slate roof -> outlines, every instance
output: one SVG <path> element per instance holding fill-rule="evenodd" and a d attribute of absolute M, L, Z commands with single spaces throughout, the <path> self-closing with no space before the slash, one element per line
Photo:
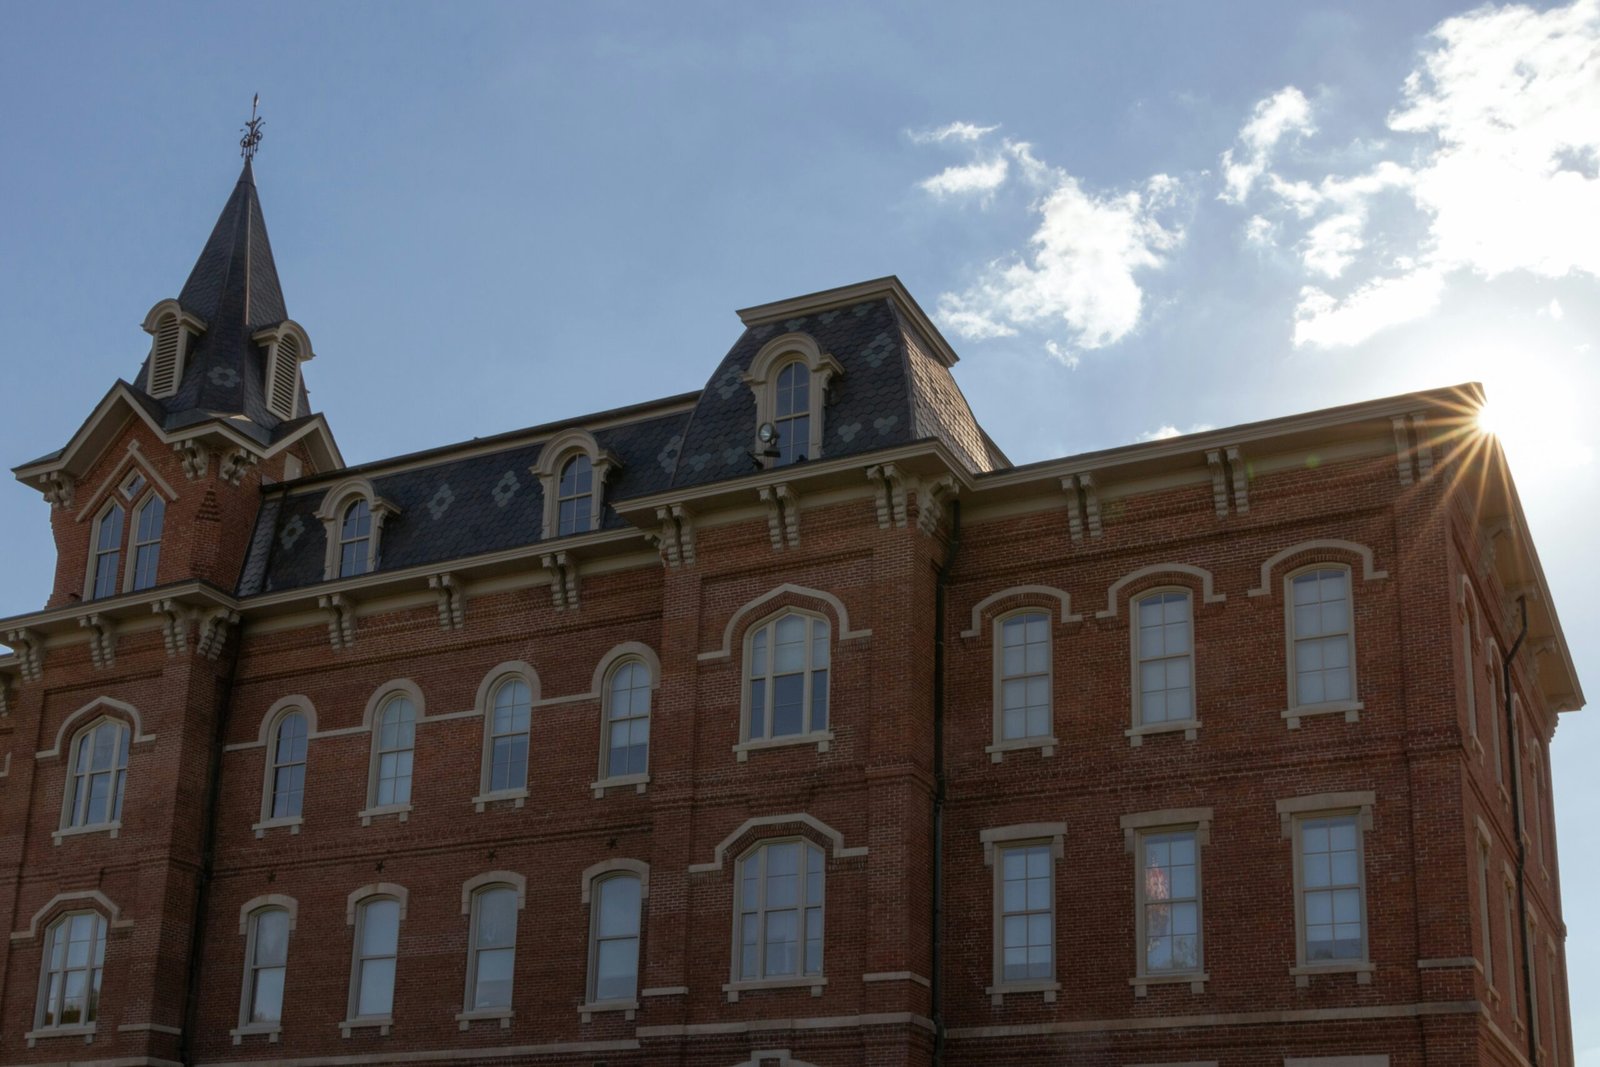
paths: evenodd
<path fill-rule="evenodd" d="M 174 430 L 221 415 L 244 415 L 248 423 L 235 420 L 236 428 L 268 444 L 282 421 L 268 409 L 264 392 L 265 352 L 250 339 L 253 333 L 285 321 L 288 317 L 253 176 L 252 164 L 247 161 L 233 190 L 177 299 L 181 307 L 204 321 L 207 327 L 190 352 L 178 390 L 163 401 L 152 401 L 166 430 Z M 148 388 L 148 356 L 134 383 L 141 394 Z M 302 381 L 298 410 L 309 409 Z"/>

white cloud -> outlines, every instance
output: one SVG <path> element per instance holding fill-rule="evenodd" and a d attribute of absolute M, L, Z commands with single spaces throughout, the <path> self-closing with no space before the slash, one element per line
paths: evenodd
<path fill-rule="evenodd" d="M 1444 278 L 1438 271 L 1420 267 L 1407 274 L 1380 278 L 1366 283 L 1342 299 L 1338 299 L 1319 288 L 1310 285 L 1302 289 L 1296 311 L 1293 337 L 1295 345 L 1311 345 L 1325 348 L 1358 344 L 1384 329 L 1428 315 L 1438 304 L 1444 290 Z"/>
<path fill-rule="evenodd" d="M 1172 424 L 1165 424 L 1155 430 L 1142 432 L 1135 439 L 1140 442 L 1163 440 L 1184 435 L 1204 432 L 1214 428 L 1212 424 L 1198 423 L 1185 430 L 1181 430 Z"/>
<path fill-rule="evenodd" d="M 982 278 L 963 292 L 942 294 L 938 303 L 939 316 L 952 331 L 969 340 L 1005 336 L 1024 328 L 1063 324 L 1071 330 L 1070 345 L 1080 349 L 1096 349 L 1116 342 L 1138 327 L 1143 307 L 1143 290 L 1135 274 L 1164 266 L 1168 253 L 1184 239 L 1182 227 L 1162 219 L 1182 196 L 1179 182 L 1166 175 L 1153 176 L 1141 189 L 1101 197 L 1084 190 L 1076 178 L 1057 169 L 1053 188 L 1031 208 L 1040 218 L 1026 251 L 1008 262 L 992 264 Z"/>
<path fill-rule="evenodd" d="M 1271 154 L 1281 139 L 1290 134 L 1306 134 L 1314 131 L 1309 102 L 1299 89 L 1289 86 L 1256 104 L 1249 121 L 1241 128 L 1238 139 L 1243 149 L 1236 160 L 1234 147 L 1224 151 L 1221 161 L 1225 187 L 1219 198 L 1232 203 L 1242 203 L 1259 177 L 1266 171 Z"/>
<path fill-rule="evenodd" d="M 1273 222 L 1260 215 L 1254 215 L 1248 221 L 1245 228 L 1245 238 L 1248 243 L 1256 246 L 1269 247 L 1275 244 L 1277 227 Z"/>
<path fill-rule="evenodd" d="M 1079 356 L 1059 344 L 1054 340 L 1047 340 L 1044 346 L 1047 353 L 1055 360 L 1069 369 L 1075 369 L 1079 366 L 1080 360 Z"/>
<path fill-rule="evenodd" d="M 1365 224 L 1364 213 L 1353 211 L 1332 216 L 1312 227 L 1306 238 L 1302 253 L 1303 264 L 1310 270 L 1329 278 L 1337 278 L 1353 261 L 1356 253 L 1365 246 L 1362 234 Z"/>
<path fill-rule="evenodd" d="M 1008 161 L 1002 157 L 996 157 L 988 161 L 951 167 L 919 183 L 921 188 L 938 198 L 976 194 L 990 195 L 1005 181 L 1009 171 Z"/>
<path fill-rule="evenodd" d="M 1541 317 L 1547 317 L 1555 321 L 1561 321 L 1564 317 L 1564 309 L 1557 298 L 1552 298 L 1548 305 L 1540 309 L 1537 314 Z"/>
<path fill-rule="evenodd" d="M 981 139 L 1000 127 L 998 125 L 986 126 L 978 126 L 974 124 L 957 121 L 939 128 L 923 131 L 910 131 L 909 136 L 912 141 L 919 144 L 940 143 L 948 141 L 973 142 Z"/>

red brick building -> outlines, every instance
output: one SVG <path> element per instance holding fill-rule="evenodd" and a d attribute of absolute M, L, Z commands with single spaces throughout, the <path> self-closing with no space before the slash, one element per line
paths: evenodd
<path fill-rule="evenodd" d="M 151 349 L 133 382 L 117 382 L 62 449 L 15 469 L 48 500 L 59 560 L 50 604 L 0 623 L 0 915 L 0 1063 L 150 1064 L 1025 1064 L 1379 1067 L 1572 1062 L 1548 753 L 1558 714 L 1584 702 L 1531 538 L 1497 445 L 1473 428 L 1479 388 L 1467 385 L 1016 467 L 978 426 L 949 371 L 957 356 L 899 282 L 887 278 L 741 311 L 743 329 L 701 391 L 349 469 L 300 382 L 312 340 L 287 314 L 248 164 L 190 278 L 146 317 Z"/>

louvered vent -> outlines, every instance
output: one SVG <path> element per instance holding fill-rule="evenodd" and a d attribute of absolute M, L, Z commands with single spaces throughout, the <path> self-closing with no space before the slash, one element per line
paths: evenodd
<path fill-rule="evenodd" d="M 269 385 L 269 405 L 273 413 L 284 419 L 291 419 L 295 416 L 297 375 L 299 359 L 298 343 L 293 334 L 285 332 L 276 344 Z"/>
<path fill-rule="evenodd" d="M 152 397 L 162 398 L 171 396 L 176 390 L 180 376 L 179 355 L 181 329 L 176 315 L 168 313 L 159 320 L 151 359 L 148 391 Z"/>

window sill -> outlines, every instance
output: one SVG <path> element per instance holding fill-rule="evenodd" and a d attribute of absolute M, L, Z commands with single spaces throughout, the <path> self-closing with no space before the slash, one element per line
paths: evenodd
<path fill-rule="evenodd" d="M 828 981 L 823 975 L 805 976 L 731 981 L 722 987 L 729 1003 L 736 1003 L 740 998 L 741 993 L 766 990 L 809 988 L 813 997 L 820 997 Z"/>
<path fill-rule="evenodd" d="M 279 1043 L 282 1027 L 278 1025 L 259 1025 L 246 1025 L 229 1031 L 233 1045 L 242 1045 L 243 1038 L 253 1036 L 265 1036 L 268 1043 Z"/>
<path fill-rule="evenodd" d="M 303 816 L 297 816 L 288 818 L 268 819 L 252 825 L 252 829 L 257 839 L 264 838 L 268 830 L 285 827 L 289 829 L 290 833 L 296 835 L 300 834 Z"/>
<path fill-rule="evenodd" d="M 74 1025 L 43 1028 L 27 1032 L 23 1036 L 29 1048 L 33 1048 L 37 1040 L 64 1038 L 81 1037 L 86 1045 L 91 1043 L 97 1031 L 97 1024 L 92 1023 L 84 1025 Z"/>
<path fill-rule="evenodd" d="M 69 837 L 103 833 L 114 839 L 119 836 L 121 825 L 120 821 L 108 823 L 62 828 L 52 833 L 52 838 L 55 846 L 59 847 L 65 837 Z"/>
<path fill-rule="evenodd" d="M 388 1036 L 393 1025 L 393 1019 L 391 1015 L 384 1017 L 368 1017 L 343 1020 L 338 1025 L 341 1031 L 341 1037 L 348 1039 L 351 1035 L 352 1031 L 358 1029 L 377 1029 L 380 1036 Z"/>
<path fill-rule="evenodd" d="M 1359 701 L 1343 701 L 1329 703 L 1294 706 L 1280 713 L 1285 720 L 1289 730 L 1300 729 L 1300 719 L 1307 717 L 1342 713 L 1347 723 L 1359 722 L 1360 713 L 1365 707 L 1364 703 Z"/>
<path fill-rule="evenodd" d="M 1197 739 L 1198 730 L 1202 724 L 1198 719 L 1187 720 L 1138 725 L 1124 731 L 1125 736 L 1129 738 L 1130 747 L 1140 747 L 1146 736 L 1170 733 L 1182 732 L 1186 741 L 1193 741 Z"/>
<path fill-rule="evenodd" d="M 594 1014 L 610 1012 L 623 1012 L 626 1021 L 634 1021 L 638 1007 L 638 1000 L 611 1000 L 584 1004 L 579 1006 L 580 1020 L 584 1023 L 590 1023 Z"/>
<path fill-rule="evenodd" d="M 373 818 L 391 815 L 397 816 L 398 821 L 402 823 L 407 822 L 409 813 L 413 810 L 411 803 L 377 806 L 363 810 L 358 813 L 363 827 L 367 827 L 371 825 Z"/>
<path fill-rule="evenodd" d="M 1128 979 L 1136 998 L 1143 998 L 1147 996 L 1148 987 L 1152 985 L 1168 985 L 1189 984 L 1191 994 L 1199 995 L 1205 993 L 1205 985 L 1209 980 L 1209 974 L 1204 972 L 1186 972 L 1160 975 L 1142 975 Z"/>
<path fill-rule="evenodd" d="M 1316 975 L 1355 974 L 1358 985 L 1370 985 L 1375 966 L 1367 961 L 1347 961 L 1343 962 L 1290 967 L 1289 973 L 1294 976 L 1297 988 L 1307 988 L 1311 977 Z"/>
<path fill-rule="evenodd" d="M 485 811 L 488 804 L 512 801 L 514 808 L 523 808 L 529 795 L 527 788 L 521 789 L 486 793 L 471 798 L 476 812 L 481 813 Z"/>
<path fill-rule="evenodd" d="M 641 795 L 645 794 L 650 778 L 648 774 L 637 774 L 609 777 L 598 780 L 589 784 L 595 799 L 603 799 L 608 789 L 633 786 L 637 794 Z"/>
<path fill-rule="evenodd" d="M 1035 749 L 1039 750 L 1041 758 L 1048 758 L 1053 756 L 1055 748 L 1059 742 L 1053 735 L 1049 737 L 1038 737 L 1001 741 L 986 747 L 984 751 L 990 755 L 992 763 L 1001 763 L 1006 753 L 1026 751 Z"/>
<path fill-rule="evenodd" d="M 513 1010 L 509 1008 L 503 1009 L 488 1009 L 464 1011 L 455 1016 L 460 1031 L 464 1032 L 469 1030 L 473 1022 L 484 1021 L 498 1021 L 500 1029 L 509 1029 L 515 1014 Z"/>
<path fill-rule="evenodd" d="M 731 747 L 738 762 L 746 762 L 750 752 L 760 750 L 808 744 L 815 744 L 819 753 L 828 752 L 835 735 L 830 731 L 815 731 L 807 734 L 787 735 L 781 737 L 742 742 Z"/>
<path fill-rule="evenodd" d="M 992 1006 L 997 1007 L 1003 1006 L 1005 996 L 1023 994 L 1042 993 L 1044 1003 L 1054 1003 L 1060 987 L 1059 981 L 1041 981 L 1006 983 L 985 988 L 985 993 L 990 996 Z"/>

